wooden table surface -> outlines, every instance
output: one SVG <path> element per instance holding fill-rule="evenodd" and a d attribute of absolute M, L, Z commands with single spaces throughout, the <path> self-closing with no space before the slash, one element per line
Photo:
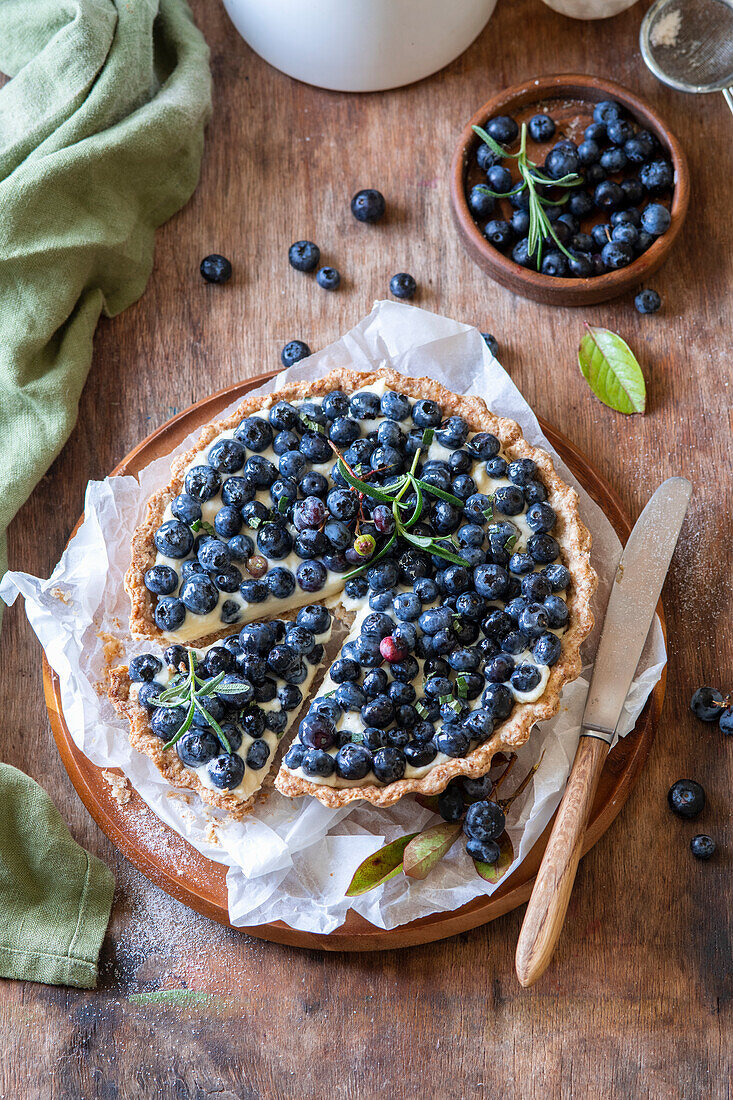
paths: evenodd
<path fill-rule="evenodd" d="M 556 962 L 537 988 L 522 992 L 513 973 L 513 956 L 522 910 L 454 940 L 395 953 L 323 956 L 258 942 L 197 917 L 153 887 L 112 848 L 82 807 L 56 755 L 43 705 L 39 649 L 20 605 L 6 612 L 2 653 L 3 759 L 34 775 L 56 801 L 76 838 L 112 866 L 118 886 L 97 990 L 92 992 L 0 981 L 0 1098 L 92 1100 L 372 1097 L 491 1098 L 620 1097 L 723 1098 L 731 1092 L 731 801 L 733 744 L 690 715 L 688 697 L 701 682 L 731 688 L 731 341 L 730 337 L 732 121 L 721 96 L 687 97 L 660 86 L 643 67 L 636 42 L 645 2 L 609 21 L 576 23 L 532 0 L 501 0 L 489 25 L 469 50 L 441 74 L 409 88 L 376 95 L 341 95 L 303 86 L 266 67 L 235 34 L 220 4 L 196 0 L 193 10 L 211 46 L 215 96 L 200 185 L 189 205 L 160 232 L 151 283 L 140 303 L 98 329 L 92 370 L 72 439 L 10 529 L 10 566 L 48 576 L 81 509 L 87 479 L 103 477 L 138 440 L 206 393 L 277 365 L 281 345 L 297 336 L 316 349 L 333 340 L 366 314 L 395 271 L 411 271 L 421 287 L 418 304 L 495 333 L 502 361 L 533 407 L 591 455 L 635 517 L 660 480 L 679 473 L 697 487 L 665 593 L 670 642 L 668 693 L 659 735 L 646 771 L 615 825 L 582 863 Z M 629 298 L 579 311 L 539 306 L 506 293 L 481 274 L 459 247 L 448 209 L 448 165 L 456 135 L 476 107 L 504 86 L 553 71 L 592 72 L 618 80 L 650 99 L 677 132 L 690 160 L 694 195 L 687 224 L 670 261 L 654 280 L 664 307 L 655 317 L 640 317 Z M 635 349 L 646 373 L 650 403 L 645 417 L 625 418 L 598 404 L 579 375 L 576 352 L 585 319 L 619 331 Z M 342 289 L 331 295 L 287 266 L 287 246 L 300 237 L 312 238 L 342 274 Z M 702 781 L 709 805 L 697 823 L 682 823 L 667 811 L 666 789 L 681 776 Z M 365 185 L 384 191 L 390 214 L 376 228 L 357 224 L 349 213 L 349 197 Z M 232 258 L 236 275 L 227 287 L 205 286 L 197 273 L 201 257 L 216 250 Z M 687 845 L 697 830 L 713 834 L 722 851 L 712 864 L 696 863 Z"/>

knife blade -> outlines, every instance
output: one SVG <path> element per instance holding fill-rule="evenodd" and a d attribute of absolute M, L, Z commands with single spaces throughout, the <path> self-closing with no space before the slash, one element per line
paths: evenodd
<path fill-rule="evenodd" d="M 656 607 L 679 535 L 692 492 L 691 482 L 676 476 L 667 480 L 656 490 L 637 520 L 620 559 L 608 603 L 582 722 L 581 736 L 592 736 L 611 743 L 654 617 Z"/>

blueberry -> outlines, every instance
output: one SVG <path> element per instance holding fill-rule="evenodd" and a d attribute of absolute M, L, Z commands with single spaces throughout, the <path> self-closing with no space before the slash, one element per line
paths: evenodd
<path fill-rule="evenodd" d="M 581 189 L 571 192 L 567 204 L 570 214 L 577 218 L 585 218 L 593 209 L 594 205 L 594 201 L 590 194 L 586 190 Z"/>
<path fill-rule="evenodd" d="M 549 626 L 549 616 L 547 611 L 542 604 L 536 603 L 531 603 L 521 612 L 518 622 L 518 626 L 521 632 L 531 639 L 537 638 L 546 631 Z"/>
<path fill-rule="evenodd" d="M 496 840 L 503 833 L 505 826 L 505 814 L 497 802 L 485 800 L 473 803 L 467 810 L 463 828 L 466 835 L 480 841 Z"/>
<path fill-rule="evenodd" d="M 185 477 L 184 485 L 187 494 L 200 503 L 210 500 L 219 492 L 222 480 L 220 474 L 209 465 L 197 465 L 189 470 Z"/>
<path fill-rule="evenodd" d="M 591 189 L 595 187 L 606 179 L 606 173 L 599 163 L 589 165 L 585 168 L 584 173 L 586 186 Z"/>
<path fill-rule="evenodd" d="M 321 590 L 326 582 L 327 576 L 327 570 L 323 564 L 314 560 L 308 560 L 300 563 L 296 571 L 296 580 L 303 591 L 308 592 L 316 592 Z"/>
<path fill-rule="evenodd" d="M 517 122 L 512 117 L 506 116 L 497 116 L 488 121 L 485 128 L 490 137 L 495 141 L 503 145 L 508 145 L 518 137 L 519 129 Z"/>
<path fill-rule="evenodd" d="M 651 289 L 645 289 L 637 294 L 634 299 L 634 303 L 637 310 L 640 314 L 652 314 L 657 312 L 661 306 L 661 299 L 658 293 Z"/>
<path fill-rule="evenodd" d="M 302 743 L 310 748 L 321 749 L 329 749 L 336 741 L 336 732 L 334 721 L 325 714 L 312 711 L 302 720 L 299 729 L 299 738 Z"/>
<path fill-rule="evenodd" d="M 530 219 L 528 211 L 524 210 L 517 210 L 511 215 L 510 222 L 513 234 L 520 239 L 514 247 L 512 254 L 514 258 L 514 251 L 523 241 L 526 248 L 528 244 L 526 240 L 529 229 Z"/>
<path fill-rule="evenodd" d="M 229 539 L 235 537 L 239 532 L 242 526 L 242 518 L 239 510 L 231 506 L 223 506 L 216 515 L 214 519 L 214 528 L 217 535 L 224 539 Z"/>
<path fill-rule="evenodd" d="M 270 746 L 264 739 L 254 740 L 247 751 L 246 760 L 246 765 L 253 770 L 257 771 L 262 769 L 265 765 L 270 756 L 271 751 Z M 274 712 L 275 715 L 281 712 Z"/>
<path fill-rule="evenodd" d="M 493 213 L 495 205 L 495 199 L 487 185 L 483 184 L 477 184 L 472 187 L 467 198 L 467 202 L 470 210 L 477 219 L 482 219 L 488 217 Z"/>
<path fill-rule="evenodd" d="M 551 633 L 544 633 L 539 636 L 532 646 L 532 652 L 535 659 L 540 665 L 551 666 L 555 664 L 561 655 L 562 645 L 560 639 L 555 635 Z"/>
<path fill-rule="evenodd" d="M 447 756 L 455 758 L 465 757 L 470 747 L 470 736 L 465 730 L 456 726 L 452 727 L 446 724 L 435 738 L 436 748 Z"/>
<path fill-rule="evenodd" d="M 629 244 L 634 250 L 638 242 L 639 236 L 639 231 L 634 225 L 627 223 L 622 223 L 617 225 L 613 228 L 611 236 L 613 241 L 618 241 Z"/>
<path fill-rule="evenodd" d="M 232 266 L 230 261 L 225 257 L 219 254 L 210 254 L 203 259 L 200 264 L 200 272 L 205 281 L 210 283 L 221 284 L 225 283 L 231 278 L 232 272 Z"/>
<path fill-rule="evenodd" d="M 179 758 L 186 767 L 196 768 L 205 765 L 220 753 L 221 747 L 216 735 L 210 730 L 203 731 L 190 731 L 183 735 L 176 745 L 176 750 Z"/>
<path fill-rule="evenodd" d="M 386 206 L 384 197 L 377 189 L 362 189 L 354 195 L 351 201 L 351 212 L 358 221 L 366 223 L 375 223 L 384 215 Z"/>
<path fill-rule="evenodd" d="M 661 204 L 657 203 L 649 203 L 641 214 L 641 224 L 644 230 L 654 237 L 659 236 L 667 231 L 671 223 L 671 216 L 669 210 Z"/>
<path fill-rule="evenodd" d="M 395 298 L 408 300 L 413 298 L 417 289 L 417 285 L 412 275 L 403 272 L 395 274 L 391 279 L 389 285 L 391 293 Z"/>
<path fill-rule="evenodd" d="M 545 169 L 549 177 L 556 180 L 568 175 L 577 173 L 580 166 L 580 162 L 577 151 L 564 148 L 559 148 L 555 147 L 548 154 L 545 161 Z"/>
<path fill-rule="evenodd" d="M 509 716 L 514 704 L 514 698 L 510 690 L 503 684 L 489 684 L 482 696 L 482 707 L 492 719 L 501 720 Z"/>
<path fill-rule="evenodd" d="M 394 598 L 393 605 L 395 616 L 400 622 L 415 622 L 419 617 L 422 610 L 422 605 L 418 596 L 414 593 L 401 593 Z"/>
<path fill-rule="evenodd" d="M 154 677 L 163 667 L 162 661 L 153 654 L 147 653 L 133 658 L 130 662 L 129 667 L 129 679 L 133 682 L 148 682 L 152 681 Z"/>
<path fill-rule="evenodd" d="M 509 247 L 513 237 L 513 233 L 510 225 L 506 220 L 500 219 L 493 219 L 486 223 L 483 229 L 483 234 L 489 242 L 501 251 Z"/>
<path fill-rule="evenodd" d="M 317 464 L 321 464 L 327 462 L 332 456 L 332 452 L 328 442 L 325 436 L 315 431 L 306 431 L 301 439 L 300 448 L 302 454 L 311 462 Z"/>
<path fill-rule="evenodd" d="M 460 786 L 456 785 L 450 785 L 442 792 L 438 796 L 438 812 L 447 822 L 458 822 L 463 814 L 464 806 L 464 797 L 463 792 Z"/>
<path fill-rule="evenodd" d="M 501 194 L 505 194 L 511 190 L 512 186 L 512 178 L 508 169 L 500 165 L 496 165 L 489 168 L 487 172 L 487 177 L 488 183 L 492 190 Z"/>
<path fill-rule="evenodd" d="M 469 430 L 468 425 L 462 417 L 458 416 L 450 416 L 435 433 L 436 438 L 441 445 L 450 449 L 455 449 L 461 447 L 467 438 Z"/>
<path fill-rule="evenodd" d="M 175 736 L 185 721 L 186 717 L 186 707 L 165 708 L 160 707 L 154 710 L 150 720 L 151 731 L 162 740 L 167 742 Z"/>
<path fill-rule="evenodd" d="M 620 206 L 624 200 L 624 193 L 619 185 L 610 180 L 603 180 L 595 189 L 593 197 L 596 206 L 602 210 L 611 210 Z"/>
<path fill-rule="evenodd" d="M 594 141 L 599 144 L 606 140 L 606 126 L 604 122 L 596 120 L 587 127 L 584 132 L 584 136 L 586 140 Z"/>
<path fill-rule="evenodd" d="M 215 443 L 208 449 L 207 460 L 210 466 L 219 471 L 231 474 L 241 469 L 246 459 L 246 449 L 238 440 L 226 438 Z"/>
<path fill-rule="evenodd" d="M 601 257 L 606 267 L 610 270 L 617 270 L 626 266 L 634 260 L 634 252 L 632 246 L 621 241 L 613 240 L 604 245 L 601 253 Z"/>
<path fill-rule="evenodd" d="M 690 848 L 694 857 L 700 860 L 707 861 L 712 857 L 716 850 L 716 844 L 711 836 L 704 834 L 698 834 L 691 839 Z"/>
<path fill-rule="evenodd" d="M 406 419 L 410 413 L 410 403 L 408 398 L 404 395 L 391 391 L 387 391 L 382 397 L 380 403 L 380 410 L 382 415 L 396 421 L 401 421 Z"/>
<path fill-rule="evenodd" d="M 403 777 L 406 765 L 406 758 L 404 753 L 401 749 L 394 747 L 387 747 L 376 750 L 373 759 L 373 771 L 378 780 L 385 783 L 395 782 Z"/>
<path fill-rule="evenodd" d="M 655 195 L 669 190 L 673 187 L 674 176 L 671 164 L 665 160 L 659 159 L 643 165 L 639 172 L 639 181 L 646 191 Z"/>
<path fill-rule="evenodd" d="M 294 744 L 287 753 L 284 758 L 284 763 L 286 767 L 293 771 L 299 769 L 307 750 L 305 746 L 300 744 Z"/>
<path fill-rule="evenodd" d="M 587 139 L 578 146 L 578 158 L 582 166 L 587 166 L 598 162 L 600 155 L 599 145 L 593 140 Z"/>
<path fill-rule="evenodd" d="M 212 578 L 218 590 L 230 594 L 236 592 L 239 588 L 242 582 L 242 574 L 239 569 L 232 565 L 224 569 L 213 574 Z"/>
<path fill-rule="evenodd" d="M 436 634 L 441 630 L 447 629 L 451 626 L 452 620 L 452 613 L 450 607 L 444 607 L 432 608 L 427 610 L 422 613 L 419 620 L 419 625 L 425 634 L 432 635 Z"/>
<path fill-rule="evenodd" d="M 623 201 L 627 204 L 634 206 L 641 202 L 644 196 L 644 189 L 640 181 L 634 178 L 623 179 L 620 185 L 623 196 Z"/>
<path fill-rule="evenodd" d="M 145 572 L 144 579 L 145 587 L 151 592 L 158 595 L 169 595 L 174 592 L 178 586 L 179 580 L 178 575 L 174 569 L 168 566 L 162 565 L 155 565 Z"/>
<path fill-rule="evenodd" d="M 394 720 L 394 705 L 389 695 L 382 694 L 363 703 L 360 709 L 362 719 L 365 725 L 371 726 L 385 730 Z"/>
<path fill-rule="evenodd" d="M 600 223 L 592 227 L 591 234 L 595 247 L 601 250 L 611 239 L 610 229 L 606 223 Z"/>
<path fill-rule="evenodd" d="M 499 654 L 486 662 L 484 673 L 487 681 L 493 683 L 503 683 L 509 679 L 515 667 L 515 663 L 511 656 L 504 654 Z"/>
<path fill-rule="evenodd" d="M 360 391 L 352 396 L 350 400 L 350 410 L 351 416 L 358 420 L 374 419 L 380 415 L 380 400 L 377 394 L 370 391 Z M 372 444 L 370 451 L 370 455 L 374 448 Z"/>
<path fill-rule="evenodd" d="M 719 713 L 719 719 L 718 719 L 721 732 L 727 736 L 733 735 L 733 706 L 729 706 L 724 709 L 720 708 Z"/>
<path fill-rule="evenodd" d="M 628 161 L 633 164 L 642 164 L 651 156 L 653 149 L 651 144 L 640 133 L 627 139 L 624 143 L 623 147 Z"/>
<path fill-rule="evenodd" d="M 593 239 L 588 233 L 580 232 L 572 236 L 569 243 L 571 249 L 575 252 L 588 253 L 592 252 L 594 245 Z"/>
<path fill-rule="evenodd" d="M 311 272 L 316 268 L 320 260 L 320 251 L 317 245 L 307 239 L 293 243 L 290 247 L 288 253 L 288 257 L 290 265 L 297 270 L 303 272 Z"/>
<path fill-rule="evenodd" d="M 473 580 L 475 589 L 478 594 L 490 600 L 500 599 L 506 593 L 509 581 L 508 573 L 502 566 L 490 563 L 478 566 L 474 569 Z"/>
<path fill-rule="evenodd" d="M 469 856 L 476 862 L 491 864 L 495 864 L 499 859 L 501 854 L 499 845 L 494 840 L 484 841 L 478 840 L 472 837 L 467 840 L 466 846 L 466 850 Z"/>
<path fill-rule="evenodd" d="M 644 230 L 640 230 L 635 248 L 637 255 L 639 255 L 646 251 L 654 242 L 655 238 Z"/>
<path fill-rule="evenodd" d="M 627 161 L 627 157 L 624 149 L 617 146 L 615 146 L 603 151 L 600 157 L 600 164 L 603 169 L 610 174 L 619 173 L 625 168 Z"/>
<path fill-rule="evenodd" d="M 171 503 L 171 512 L 176 519 L 188 526 L 202 518 L 202 510 L 200 504 L 186 493 L 182 493 L 175 497 Z"/>
<path fill-rule="evenodd" d="M 311 350 L 305 342 L 295 339 L 287 343 L 283 348 L 280 356 L 283 366 L 287 368 L 304 359 L 311 355 Z"/>
<path fill-rule="evenodd" d="M 697 718 L 707 722 L 713 722 L 718 720 L 725 702 L 723 695 L 716 689 L 708 686 L 704 686 L 697 689 L 692 696 L 690 704 L 691 709 Z"/>
<path fill-rule="evenodd" d="M 597 102 L 593 112 L 593 118 L 596 123 L 601 123 L 606 126 L 610 123 L 622 117 L 623 109 L 619 103 L 613 100 Z"/>
<path fill-rule="evenodd" d="M 318 270 L 316 277 L 318 285 L 324 289 L 330 291 L 335 291 L 340 284 L 341 279 L 340 274 L 337 269 L 329 266 L 324 266 Z"/>
<path fill-rule="evenodd" d="M 697 781 L 683 779 L 674 783 L 668 793 L 668 803 L 671 810 L 679 816 L 686 818 L 696 817 L 704 808 L 706 800 L 704 789 Z"/>
<path fill-rule="evenodd" d="M 566 626 L 569 620 L 569 612 L 566 604 L 559 596 L 549 595 L 544 600 L 544 606 L 548 616 L 550 629 L 560 629 Z"/>
<path fill-rule="evenodd" d="M 265 713 L 262 708 L 252 703 L 240 712 L 238 721 L 245 733 L 254 738 L 258 738 L 262 736 L 266 727 L 266 722 Z"/>
<path fill-rule="evenodd" d="M 436 427 L 440 424 L 442 417 L 440 408 L 435 401 L 428 399 L 419 399 L 414 404 L 412 408 L 412 420 L 418 428 Z"/>
<path fill-rule="evenodd" d="M 515 668 L 510 678 L 510 682 L 515 691 L 522 693 L 528 693 L 534 690 L 538 686 L 541 681 L 541 672 L 535 665 L 525 662 Z"/>
<path fill-rule="evenodd" d="M 368 749 L 362 745 L 351 743 L 347 743 L 340 748 L 335 758 L 335 772 L 341 778 L 354 781 L 364 779 L 372 769 L 372 756 Z"/>
<path fill-rule="evenodd" d="M 437 754 L 437 748 L 432 740 L 423 741 L 415 740 L 411 740 L 404 747 L 404 753 L 408 764 L 413 767 L 418 768 L 424 767 L 430 764 L 435 758 Z"/>
<path fill-rule="evenodd" d="M 224 505 L 242 508 L 244 505 L 254 501 L 255 493 L 255 489 L 248 478 L 233 476 L 226 479 L 222 487 L 221 496 Z"/>
<path fill-rule="evenodd" d="M 208 777 L 215 788 L 226 790 L 232 790 L 239 786 L 242 781 L 245 770 L 245 761 L 235 753 L 224 753 L 211 760 L 208 766 Z"/>
<path fill-rule="evenodd" d="M 513 461 L 509 464 L 507 471 L 507 477 L 514 485 L 525 486 L 537 476 L 537 466 L 533 460 L 524 458 Z"/>
<path fill-rule="evenodd" d="M 224 569 L 231 563 L 231 556 L 227 544 L 217 539 L 209 538 L 200 544 L 198 552 L 198 560 L 203 569 L 210 571 L 215 571 Z"/>
<path fill-rule="evenodd" d="M 185 619 L 186 609 L 181 600 L 175 597 L 170 596 L 159 599 L 154 614 L 156 624 L 161 631 L 170 633 L 179 628 Z"/>
<path fill-rule="evenodd" d="M 528 124 L 528 128 L 530 136 L 534 141 L 542 143 L 550 141 L 554 136 L 556 129 L 555 122 L 550 116 L 543 114 L 537 114 L 532 117 Z"/>
<path fill-rule="evenodd" d="M 169 520 L 162 524 L 156 531 L 154 537 L 154 543 L 158 551 L 166 557 L 178 559 L 184 558 L 191 550 L 194 540 L 193 534 L 188 526 L 178 520 Z"/>
<path fill-rule="evenodd" d="M 360 678 L 361 673 L 361 669 L 358 663 L 354 660 L 347 658 L 340 658 L 335 661 L 331 667 L 330 672 L 330 676 L 334 683 L 339 684 L 356 681 Z"/>
<path fill-rule="evenodd" d="M 498 154 L 493 151 L 489 145 L 481 143 L 477 151 L 476 158 L 479 168 L 485 172 L 494 165 L 500 162 L 501 158 Z"/>
<path fill-rule="evenodd" d="M 568 270 L 571 275 L 577 278 L 588 278 L 593 276 L 594 272 L 593 264 L 589 255 L 582 253 L 574 253 L 567 261 Z"/>
<path fill-rule="evenodd" d="M 366 575 L 371 591 L 376 592 L 386 592 L 394 588 L 398 580 L 398 569 L 395 563 L 390 559 L 386 559 L 376 564 L 367 571 Z"/>

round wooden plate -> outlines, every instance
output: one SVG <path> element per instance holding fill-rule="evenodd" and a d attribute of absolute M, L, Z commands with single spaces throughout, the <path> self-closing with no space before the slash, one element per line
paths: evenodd
<path fill-rule="evenodd" d="M 159 820 L 134 790 L 127 805 L 119 805 L 105 776 L 74 744 L 64 719 L 57 676 L 43 659 L 44 692 L 53 734 L 66 770 L 89 813 L 108 837 L 140 871 L 169 894 L 209 918 L 229 925 L 225 866 L 206 859 L 173 830 Z M 490 898 L 482 897 L 454 911 L 434 914 L 389 931 L 377 928 L 355 913 L 350 911 L 343 926 L 328 935 L 298 931 L 279 921 L 241 930 L 256 937 L 299 947 L 326 950 L 376 950 L 393 949 L 443 939 L 490 921 L 527 901 L 551 829 L 551 822 L 524 862 Z M 649 753 L 664 696 L 665 678 L 663 674 L 634 729 L 609 755 L 600 780 L 583 851 L 588 851 L 610 826 L 629 794 Z M 181 412 L 142 442 L 112 471 L 112 475 L 135 474 L 154 459 L 170 453 L 194 428 L 218 417 L 225 408 L 272 376 L 275 371 L 230 387 Z M 599 503 L 624 543 L 632 526 L 618 498 L 591 463 L 568 439 L 543 421 L 542 430 L 592 497 Z"/>

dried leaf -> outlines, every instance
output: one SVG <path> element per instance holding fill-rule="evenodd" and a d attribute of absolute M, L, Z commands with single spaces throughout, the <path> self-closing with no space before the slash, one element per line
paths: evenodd
<path fill-rule="evenodd" d="M 438 813 L 438 795 L 429 795 L 417 794 L 415 797 L 417 802 L 423 807 L 436 813 Z M 416 704 L 416 708 L 420 714 L 420 704 Z M 426 714 L 427 712 L 424 707 L 422 713 Z"/>
<path fill-rule="evenodd" d="M 506 830 L 499 839 L 500 856 L 495 864 L 490 864 L 474 861 L 476 870 L 480 877 L 493 884 L 498 882 L 503 878 L 514 859 L 514 852 L 511 840 Z"/>
<path fill-rule="evenodd" d="M 419 833 L 406 847 L 403 856 L 403 868 L 405 875 L 413 879 L 424 879 L 428 874 L 447 853 L 462 831 L 461 823 L 442 822 Z"/>
<path fill-rule="evenodd" d="M 580 369 L 594 393 L 602 403 L 624 414 L 643 413 L 645 409 L 646 395 L 645 381 L 639 363 L 631 350 L 621 337 L 607 329 L 586 325 L 587 331 L 581 342 L 578 354 Z"/>
<path fill-rule="evenodd" d="M 356 870 L 346 893 L 347 897 L 359 896 L 379 886 L 397 874 L 402 870 L 403 853 L 411 840 L 419 834 L 413 833 L 398 839 L 384 846 L 366 858 Z"/>

